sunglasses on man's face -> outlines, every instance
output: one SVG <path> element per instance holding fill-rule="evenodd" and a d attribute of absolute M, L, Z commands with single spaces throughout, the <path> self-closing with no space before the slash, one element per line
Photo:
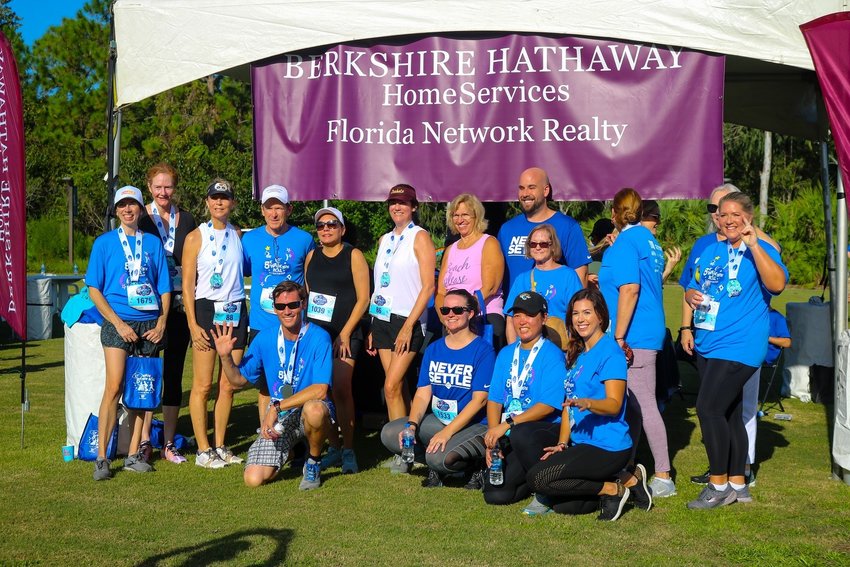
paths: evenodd
<path fill-rule="evenodd" d="M 273 307 L 277 310 L 282 311 L 286 309 L 295 310 L 301 308 L 301 300 L 298 301 L 294 301 L 286 303 L 281 303 L 275 302 Z"/>
<path fill-rule="evenodd" d="M 450 312 L 456 315 L 460 315 L 465 312 L 470 311 L 469 307 L 454 306 L 456 307 L 448 307 L 444 306 L 439 308 L 442 315 L 448 315 Z"/>
<path fill-rule="evenodd" d="M 324 228 L 335 229 L 340 226 L 340 222 L 336 220 L 332 220 L 328 221 L 322 221 L 316 222 L 316 230 L 323 230 Z"/>
<path fill-rule="evenodd" d="M 708 213 L 713 214 L 717 212 L 719 207 L 717 204 L 712 204 L 710 203 L 706 206 Z"/>

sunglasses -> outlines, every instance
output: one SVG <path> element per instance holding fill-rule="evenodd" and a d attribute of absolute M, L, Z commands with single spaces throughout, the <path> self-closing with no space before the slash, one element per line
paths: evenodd
<path fill-rule="evenodd" d="M 544 241 L 537 242 L 533 241 L 529 241 L 528 244 L 529 248 L 532 249 L 537 248 L 546 249 L 550 248 L 552 242 Z"/>
<path fill-rule="evenodd" d="M 454 307 L 448 307 L 444 306 L 439 308 L 442 315 L 448 315 L 450 312 L 456 315 L 460 315 L 465 312 L 472 311 L 467 307 L 456 306 Z"/>
<path fill-rule="evenodd" d="M 338 220 L 331 220 L 329 221 L 318 221 L 315 226 L 317 230 L 323 230 L 324 228 L 335 229 L 342 225 Z"/>
<path fill-rule="evenodd" d="M 706 206 L 708 213 L 713 214 L 717 212 L 719 207 L 718 205 L 709 203 Z"/>
<path fill-rule="evenodd" d="M 273 307 L 277 310 L 282 311 L 286 309 L 295 310 L 301 307 L 302 302 L 300 301 L 294 301 L 286 303 L 281 303 L 275 302 Z"/>

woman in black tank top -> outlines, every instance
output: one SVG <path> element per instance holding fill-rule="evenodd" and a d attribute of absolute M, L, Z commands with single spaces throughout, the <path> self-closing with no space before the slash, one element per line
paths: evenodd
<path fill-rule="evenodd" d="M 307 314 L 308 319 L 323 328 L 332 336 L 334 352 L 332 394 L 342 435 L 342 450 L 339 437 L 333 433 L 329 436 L 330 448 L 328 454 L 322 461 L 322 468 L 341 465 L 343 473 L 354 473 L 359 471 L 353 449 L 354 403 L 352 392 L 352 377 L 356 359 L 363 346 L 363 338 L 360 328 L 360 321 L 368 306 L 370 289 L 368 265 L 361 251 L 342 241 L 345 227 L 342 213 L 337 208 L 327 207 L 318 211 L 315 216 L 317 232 L 321 247 L 309 253 L 305 262 L 305 283 L 309 291 Z"/>

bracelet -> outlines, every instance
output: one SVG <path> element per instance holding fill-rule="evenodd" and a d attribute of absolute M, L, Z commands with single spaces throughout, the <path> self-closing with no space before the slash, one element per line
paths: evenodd
<path fill-rule="evenodd" d="M 419 427 L 419 423 L 413 421 L 409 421 L 405 424 L 409 427 L 415 427 L 418 432 Z"/>
<path fill-rule="evenodd" d="M 624 335 L 623 337 L 615 337 L 616 342 L 617 341 L 623 340 L 625 339 Z"/>
<path fill-rule="evenodd" d="M 683 326 L 679 328 L 678 331 L 681 332 L 685 330 L 693 331 L 693 327 L 691 326 Z"/>

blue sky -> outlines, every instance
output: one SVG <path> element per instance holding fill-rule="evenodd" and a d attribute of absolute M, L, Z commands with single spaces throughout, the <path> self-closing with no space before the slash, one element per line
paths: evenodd
<path fill-rule="evenodd" d="M 21 31 L 24 41 L 29 45 L 42 36 L 49 27 L 60 24 L 64 17 L 74 17 L 79 9 L 85 4 L 86 0 L 11 0 L 9 5 L 21 19 Z"/>

